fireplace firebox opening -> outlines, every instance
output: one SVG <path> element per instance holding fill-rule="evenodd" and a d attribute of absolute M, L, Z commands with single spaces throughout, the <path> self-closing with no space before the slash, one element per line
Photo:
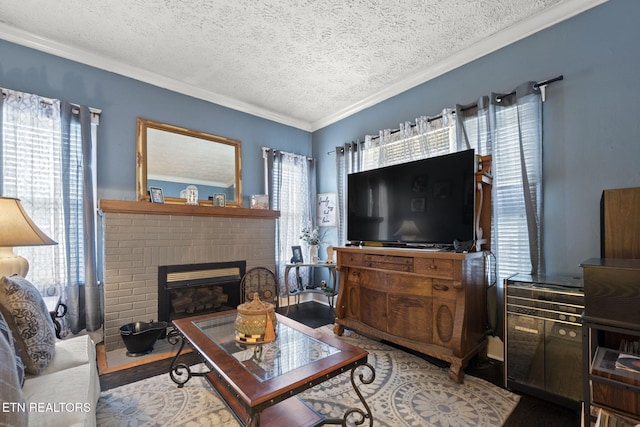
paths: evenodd
<path fill-rule="evenodd" d="M 219 311 L 234 309 L 240 304 L 240 283 L 246 271 L 246 261 L 232 261 L 230 262 L 223 262 L 162 266 L 158 266 L 158 320 L 170 322 L 175 319 Z"/>

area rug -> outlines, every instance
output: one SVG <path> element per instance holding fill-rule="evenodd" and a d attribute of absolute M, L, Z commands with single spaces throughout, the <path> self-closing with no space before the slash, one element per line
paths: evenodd
<path fill-rule="evenodd" d="M 361 386 L 361 390 L 372 411 L 375 426 L 393 427 L 402 426 L 435 426 L 439 427 L 468 426 L 501 426 L 519 402 L 519 396 L 481 379 L 466 375 L 463 384 L 453 383 L 448 376 L 448 369 L 436 366 L 414 355 L 362 336 L 347 329 L 342 339 L 369 352 L 369 362 L 375 369 L 375 380 L 370 384 Z M 239 426 L 236 420 L 204 378 L 194 377 L 180 390 L 172 381 L 167 373 L 106 391 L 101 394 L 97 407 L 97 426 Z M 299 395 L 321 415 L 340 419 L 348 408 L 362 407 L 351 385 L 349 375 L 345 373 Z M 323 333 L 332 334 L 332 324 L 319 328 Z"/>

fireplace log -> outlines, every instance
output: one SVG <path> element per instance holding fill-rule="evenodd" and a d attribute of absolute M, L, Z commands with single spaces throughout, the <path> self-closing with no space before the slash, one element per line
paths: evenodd
<path fill-rule="evenodd" d="M 224 291 L 222 286 L 212 286 L 210 287 L 184 288 L 171 291 L 171 306 L 174 313 L 179 314 L 187 313 L 192 314 L 201 311 L 220 308 L 223 304 L 227 302 L 229 297 Z"/>

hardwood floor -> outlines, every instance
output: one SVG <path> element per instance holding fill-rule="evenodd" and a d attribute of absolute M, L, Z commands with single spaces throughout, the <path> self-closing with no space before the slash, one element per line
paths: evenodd
<path fill-rule="evenodd" d="M 580 427 L 580 414 L 564 407 L 530 396 L 522 395 L 520 402 L 504 425 L 506 427 Z M 172 361 L 171 357 L 155 359 L 149 363 L 133 363 L 125 369 L 107 369 L 103 363 L 100 378 L 101 387 L 103 391 L 149 377 L 168 372 Z M 313 328 L 319 327 L 334 322 L 335 313 L 331 307 L 315 302 L 306 302 L 296 306 L 290 307 L 288 317 Z M 503 388 L 503 368 L 501 362 L 486 358 L 482 359 L 476 357 L 470 361 L 469 366 L 465 369 L 465 373 L 477 377 L 482 378 L 498 386 Z M 180 361 L 188 363 L 199 363 L 197 356 L 191 352 L 186 360 L 183 355 Z M 411 352 L 439 366 L 447 366 L 445 362 L 433 359 L 427 356 Z M 99 366 L 105 355 L 99 352 L 98 360 Z M 284 315 L 287 307 L 278 309 L 279 313 Z"/>

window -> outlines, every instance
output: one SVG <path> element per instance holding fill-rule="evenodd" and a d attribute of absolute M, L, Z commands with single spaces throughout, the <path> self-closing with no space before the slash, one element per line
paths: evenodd
<path fill-rule="evenodd" d="M 303 228 L 313 220 L 313 209 L 315 197 L 315 186 L 313 180 L 315 176 L 315 161 L 304 156 L 264 148 L 267 159 L 267 165 L 270 198 L 273 202 L 272 209 L 280 210 L 280 216 L 276 223 L 276 266 L 281 286 L 285 284 L 284 271 L 292 256 L 291 246 L 300 245 L 300 235 Z M 302 276 L 305 284 L 308 280 L 308 272 Z M 303 260 L 308 261 L 307 256 L 303 254 Z"/>
<path fill-rule="evenodd" d="M 83 176 L 84 172 L 82 133 L 78 115 L 79 111 L 60 101 L 43 98 L 35 95 L 5 90 L 2 105 L 1 175 L 0 188 L 3 196 L 20 198 L 23 206 L 37 225 L 59 245 L 53 246 L 31 247 L 18 247 L 13 250 L 30 261 L 29 280 L 44 291 L 52 292 L 52 288 L 85 282 L 85 241 L 94 242 L 96 239 L 87 239 L 83 212 L 86 195 Z M 91 137 L 95 141 L 97 122 L 91 126 Z M 65 116 L 64 111 L 71 111 L 70 116 Z M 91 198 L 95 191 L 89 191 Z"/>
<path fill-rule="evenodd" d="M 520 100 L 516 104 L 496 109 L 495 116 L 496 126 L 494 131 L 493 160 L 494 173 L 493 190 L 494 229 L 492 246 L 497 256 L 499 278 L 505 278 L 515 273 L 544 273 L 541 252 L 542 179 L 541 101 L 539 96 L 530 95 Z"/>

